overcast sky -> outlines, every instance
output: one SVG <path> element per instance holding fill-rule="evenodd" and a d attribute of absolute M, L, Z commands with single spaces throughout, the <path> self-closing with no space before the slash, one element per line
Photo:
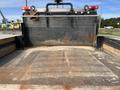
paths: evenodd
<path fill-rule="evenodd" d="M 103 8 L 99 10 L 99 14 L 102 14 L 103 19 L 104 18 L 119 17 L 120 15 L 120 0 L 63 0 L 66 2 L 72 2 L 75 8 L 83 8 L 83 6 L 87 4 L 90 5 L 99 5 L 99 6 Z M 22 15 L 22 12 L 21 7 L 25 5 L 25 0 L 0 0 L 0 11 L 1 9 L 7 19 L 18 19 L 16 18 L 20 19 Z M 53 0 L 27 0 L 29 1 L 29 5 L 35 5 L 37 7 L 45 7 L 46 3 L 55 1 Z M 1 15 L 0 18 L 1 20 Z"/>

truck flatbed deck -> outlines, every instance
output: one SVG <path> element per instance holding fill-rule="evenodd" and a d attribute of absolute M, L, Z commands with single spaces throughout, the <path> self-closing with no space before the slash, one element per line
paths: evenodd
<path fill-rule="evenodd" d="M 81 46 L 54 46 L 50 47 L 37 47 L 29 48 L 24 50 L 20 50 L 16 51 L 9 55 L 1 59 L 0 60 L 0 88 L 5 88 L 9 90 L 11 90 L 10 87 L 15 88 L 15 90 L 28 90 L 26 89 L 34 90 L 38 89 L 39 90 L 119 90 L 120 88 L 120 71 L 119 73 L 120 68 L 120 64 L 119 57 L 116 57 L 103 52 L 94 50 L 95 49 L 91 47 Z"/>
<path fill-rule="evenodd" d="M 84 9 L 81 11 L 74 9 L 72 3 L 65 3 L 60 0 L 55 0 L 55 3 L 50 3 L 46 4 L 46 10 L 40 9 L 43 11 L 38 11 L 35 6 L 28 6 L 22 7 L 23 13 L 23 23 L 21 24 L 22 30 L 22 35 L 13 37 L 5 40 L 0 40 L 1 44 L 0 45 L 0 90 L 120 90 L 120 58 L 120 51 L 119 40 L 115 40 L 102 36 L 98 36 L 100 18 L 97 12 L 98 6 L 84 6 Z M 56 5 L 59 9 L 58 5 L 65 5 L 70 6 L 70 9 L 62 8 L 59 10 L 55 8 L 53 9 L 50 8 L 51 5 L 55 6 Z"/>

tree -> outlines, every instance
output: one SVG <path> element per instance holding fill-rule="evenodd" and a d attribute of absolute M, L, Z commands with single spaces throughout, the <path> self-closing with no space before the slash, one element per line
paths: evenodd
<path fill-rule="evenodd" d="M 115 28 L 120 28 L 120 25 L 117 23 L 120 23 L 120 17 L 116 18 L 104 19 L 102 17 L 101 22 L 101 28 L 103 28 L 105 26 L 113 26 Z"/>

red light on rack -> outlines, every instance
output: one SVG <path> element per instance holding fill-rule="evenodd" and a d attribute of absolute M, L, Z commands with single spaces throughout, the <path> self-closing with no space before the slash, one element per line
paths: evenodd
<path fill-rule="evenodd" d="M 88 8 L 93 10 L 98 9 L 100 8 L 97 6 L 89 6 Z"/>
<path fill-rule="evenodd" d="M 22 9 L 23 10 L 27 11 L 32 9 L 31 8 L 30 6 L 23 6 Z"/>

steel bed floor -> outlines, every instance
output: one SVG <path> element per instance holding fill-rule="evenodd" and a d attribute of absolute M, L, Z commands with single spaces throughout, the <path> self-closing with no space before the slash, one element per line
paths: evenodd
<path fill-rule="evenodd" d="M 6 90 L 29 90 L 27 89 L 34 90 L 84 90 L 120 90 L 120 62 L 119 57 L 115 57 L 111 55 L 107 54 L 103 52 L 97 51 L 94 48 L 90 47 L 67 46 L 54 46 L 52 47 L 36 47 L 30 48 L 23 50 L 19 50 L 5 57 L 0 59 L 0 90 L 2 90 L 2 88 L 6 88 Z M 15 89 L 9 89 L 11 88 L 9 87 L 13 88 Z"/>

